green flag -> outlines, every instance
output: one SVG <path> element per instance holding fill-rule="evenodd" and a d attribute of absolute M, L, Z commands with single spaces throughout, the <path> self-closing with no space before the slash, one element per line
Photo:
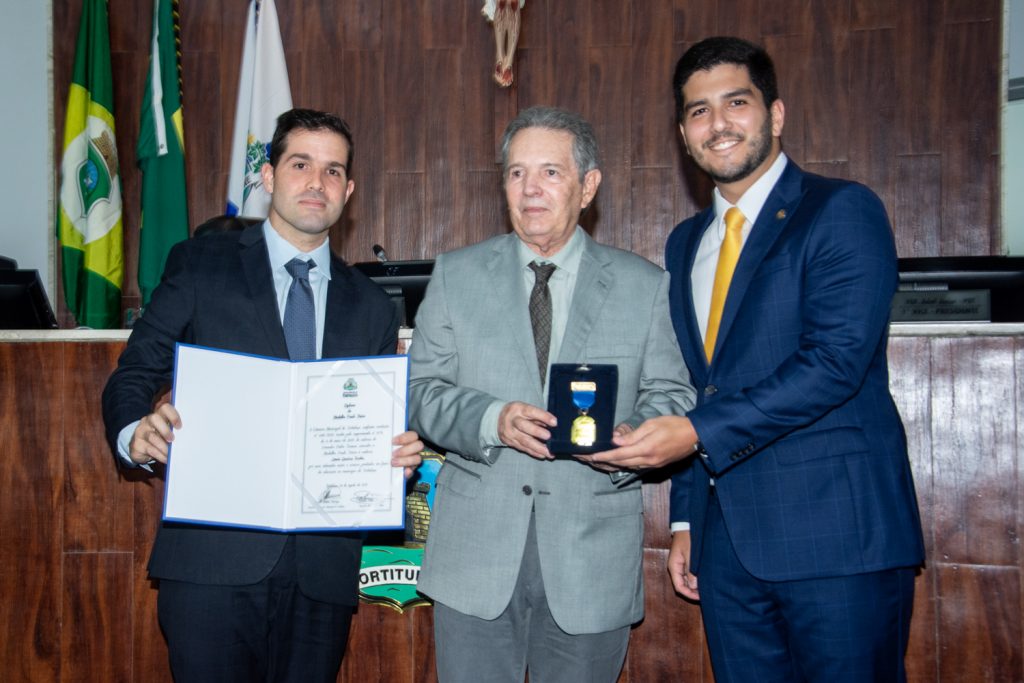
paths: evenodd
<path fill-rule="evenodd" d="M 61 246 L 63 284 L 68 307 L 80 325 L 95 328 L 120 327 L 120 307 L 124 268 L 121 187 L 114 129 L 112 81 L 106 0 L 83 0 L 73 73 L 68 99 L 63 144 L 57 235 Z"/>
<path fill-rule="evenodd" d="M 160 280 L 168 253 L 173 245 L 189 237 L 185 179 L 183 119 L 182 115 L 177 0 L 154 0 L 153 32 L 147 84 L 142 105 L 137 157 L 142 176 L 139 267 L 138 276 L 143 308 L 147 305 L 153 292 Z"/>

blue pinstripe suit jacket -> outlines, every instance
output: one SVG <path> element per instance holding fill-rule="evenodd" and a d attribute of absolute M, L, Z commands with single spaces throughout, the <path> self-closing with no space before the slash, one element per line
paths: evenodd
<path fill-rule="evenodd" d="M 695 459 L 672 478 L 671 520 L 691 522 L 691 568 L 699 575 L 702 529 L 713 477 L 729 535 L 745 568 L 760 579 L 781 580 L 844 575 L 919 564 L 923 559 L 922 534 L 903 427 L 889 390 L 886 350 L 889 308 L 897 283 L 897 262 L 890 224 L 880 200 L 863 185 L 806 173 L 790 162 L 758 216 L 739 260 L 726 302 L 712 364 L 706 362 L 690 290 L 690 273 L 700 239 L 715 217 L 710 208 L 678 225 L 668 239 L 666 261 L 671 277 L 670 302 L 675 329 L 699 399 L 690 416 L 708 456 Z"/>

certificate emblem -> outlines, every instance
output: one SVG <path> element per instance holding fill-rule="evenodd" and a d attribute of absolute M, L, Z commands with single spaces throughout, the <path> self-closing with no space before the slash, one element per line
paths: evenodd
<path fill-rule="evenodd" d="M 570 440 L 574 445 L 588 447 L 595 443 L 597 435 L 597 425 L 595 419 L 587 413 L 595 402 L 597 387 L 597 383 L 592 381 L 571 381 L 570 386 L 573 403 L 577 407 L 579 414 L 572 423 L 570 434 Z"/>

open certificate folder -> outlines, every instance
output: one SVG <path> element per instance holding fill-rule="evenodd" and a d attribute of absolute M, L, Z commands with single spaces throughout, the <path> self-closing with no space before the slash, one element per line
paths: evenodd
<path fill-rule="evenodd" d="M 404 519 L 404 476 L 402 468 L 391 468 L 392 438 L 405 431 L 408 361 L 404 355 L 294 362 L 179 344 L 176 348 L 173 401 L 182 421 L 169 450 L 164 520 L 288 531 L 379 529 L 402 528 Z"/>

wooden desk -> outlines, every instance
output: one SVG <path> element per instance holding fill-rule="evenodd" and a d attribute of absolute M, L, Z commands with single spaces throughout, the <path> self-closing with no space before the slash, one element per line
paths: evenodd
<path fill-rule="evenodd" d="M 104 442 L 99 395 L 128 333 L 73 331 L 0 332 L 0 535 L 0 611 L 4 627 L 0 670 L 9 681 L 169 681 L 165 646 L 155 618 L 155 591 L 144 568 L 162 502 L 162 481 L 146 476 L 120 477 Z M 1024 470 L 1019 433 L 1024 425 L 1024 325 L 915 325 L 894 327 L 890 347 L 891 385 L 906 425 L 925 532 L 928 561 L 918 581 L 908 665 L 911 681 L 1014 681 L 1024 679 L 1022 655 L 1022 562 L 1020 536 L 1024 515 Z M 697 608 L 675 597 L 666 578 L 668 484 L 646 485 L 645 572 L 648 616 L 634 631 L 622 682 L 711 681 Z M 418 608 L 404 615 L 382 607 L 363 605 L 355 620 L 340 681 L 406 683 L 434 681 L 430 608 Z"/>

